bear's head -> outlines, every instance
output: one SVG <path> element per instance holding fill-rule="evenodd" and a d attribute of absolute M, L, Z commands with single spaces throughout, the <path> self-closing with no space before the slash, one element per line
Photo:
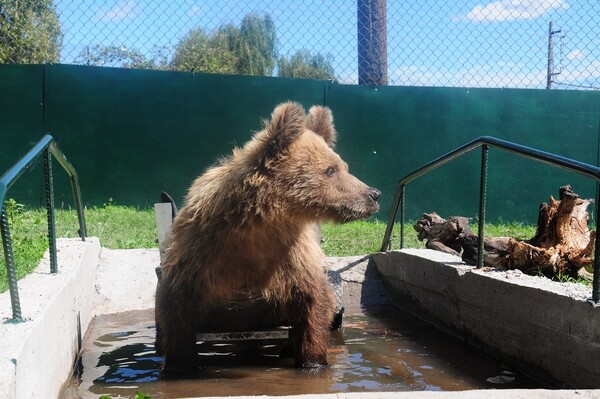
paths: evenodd
<path fill-rule="evenodd" d="M 307 115 L 301 105 L 293 102 L 280 104 L 273 112 L 270 120 L 265 122 L 265 127 L 243 148 L 250 166 L 258 175 L 259 186 L 267 186 L 268 190 L 257 190 L 258 195 L 270 196 L 259 202 L 269 201 L 275 217 L 279 216 L 286 220 L 292 217 L 308 221 L 332 220 L 338 222 L 344 222 L 365 218 L 379 210 L 378 200 L 380 196 L 379 190 L 369 187 L 350 173 L 347 165 L 333 149 L 336 139 L 336 133 L 331 112 L 328 107 L 312 106 Z"/>

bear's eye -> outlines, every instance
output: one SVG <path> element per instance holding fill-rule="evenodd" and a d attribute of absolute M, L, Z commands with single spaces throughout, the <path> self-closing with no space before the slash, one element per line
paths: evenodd
<path fill-rule="evenodd" d="M 326 175 L 329 177 L 331 177 L 336 174 L 336 168 L 332 166 L 329 166 L 326 171 Z"/>

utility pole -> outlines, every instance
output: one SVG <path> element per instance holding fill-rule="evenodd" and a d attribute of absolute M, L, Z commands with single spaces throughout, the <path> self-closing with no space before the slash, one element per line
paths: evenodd
<path fill-rule="evenodd" d="M 387 85 L 387 29 L 386 0 L 357 0 L 357 29 L 358 51 L 358 83 L 361 85 Z"/>
<path fill-rule="evenodd" d="M 555 73 L 553 70 L 553 36 L 558 33 L 561 33 L 561 30 L 553 31 L 553 21 L 549 21 L 548 42 L 548 47 L 547 76 L 547 80 L 546 89 L 551 89 L 552 82 L 553 76 L 557 75 L 561 72 Z"/>

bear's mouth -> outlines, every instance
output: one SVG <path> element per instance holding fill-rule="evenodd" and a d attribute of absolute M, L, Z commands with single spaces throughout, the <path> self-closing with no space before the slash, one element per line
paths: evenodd
<path fill-rule="evenodd" d="M 365 208 L 357 208 L 347 205 L 341 205 L 337 210 L 337 214 L 339 222 L 348 222 L 367 218 L 371 216 L 375 213 L 379 211 L 380 207 L 378 203 L 379 202 L 371 201 Z"/>

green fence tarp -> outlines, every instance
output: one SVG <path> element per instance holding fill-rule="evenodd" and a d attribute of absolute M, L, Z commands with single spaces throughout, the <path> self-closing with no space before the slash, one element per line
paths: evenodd
<path fill-rule="evenodd" d="M 331 106 L 339 135 L 337 149 L 357 177 L 382 191 L 380 219 L 387 219 L 397 181 L 424 164 L 479 136 L 490 135 L 592 164 L 597 164 L 600 121 L 600 93 L 587 91 L 564 91 L 407 87 L 371 87 L 335 84 L 323 81 L 217 75 L 61 65 L 29 66 L 0 65 L 0 130 L 3 140 L 0 156 L 0 171 L 8 170 L 46 131 L 52 134 L 79 174 L 84 202 L 93 205 L 105 204 L 109 198 L 122 205 L 151 206 L 163 190 L 171 193 L 179 204 L 194 178 L 221 156 L 230 154 L 233 146 L 244 144 L 279 102 L 297 100 L 307 108 L 316 103 Z M 488 220 L 502 219 L 535 222 L 539 203 L 558 193 L 558 186 L 569 184 L 584 197 L 595 197 L 596 184 L 583 177 L 493 149 L 489 156 Z M 478 207 L 480 154 L 475 151 L 407 185 L 407 218 L 413 219 L 425 212 L 435 211 L 445 217 L 452 215 L 476 216 Z M 40 179 L 30 184 L 18 183 L 7 195 L 34 206 L 44 205 L 40 172 L 32 173 Z M 57 203 L 72 204 L 71 192 L 59 171 L 55 174 Z"/>
<path fill-rule="evenodd" d="M 355 172 L 382 189 L 383 214 L 379 216 L 386 220 L 398 180 L 427 163 L 480 136 L 493 136 L 595 165 L 598 157 L 598 138 L 600 119 L 600 92 L 562 91 L 407 87 L 371 87 L 332 85 L 327 92 L 327 103 L 333 110 L 340 133 L 340 151 Z M 489 155 L 488 220 L 524 220 L 536 223 L 538 205 L 553 195 L 557 198 L 559 185 L 570 184 L 583 196 L 594 198 L 596 183 L 584 177 L 497 150 L 491 150 Z M 453 215 L 476 216 L 478 211 L 480 165 L 480 150 L 462 157 L 407 185 L 406 203 L 407 217 L 413 219 L 425 212 L 436 212 L 445 217 Z"/>

